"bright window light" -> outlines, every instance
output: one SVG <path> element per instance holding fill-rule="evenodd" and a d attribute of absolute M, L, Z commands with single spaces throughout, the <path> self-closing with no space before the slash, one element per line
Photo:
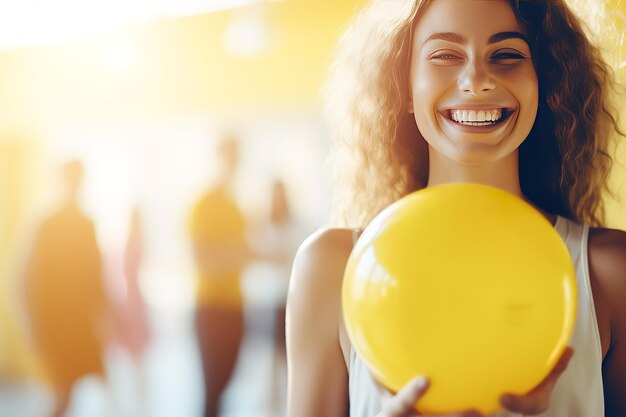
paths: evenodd
<path fill-rule="evenodd" d="M 12 49 L 22 47 L 41 46 L 82 39 L 102 36 L 116 31 L 125 25 L 159 19 L 198 14 L 247 6 L 264 0 L 93 0 L 58 0 L 50 1 L 28 0 L 0 0 L 0 50 Z"/>

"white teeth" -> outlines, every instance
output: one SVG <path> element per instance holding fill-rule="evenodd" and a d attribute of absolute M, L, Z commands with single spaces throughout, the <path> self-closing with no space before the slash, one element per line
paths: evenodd
<path fill-rule="evenodd" d="M 468 122 L 494 122 L 498 120 L 502 117 L 502 109 L 491 109 L 489 110 L 451 110 L 450 112 L 452 120 L 462 123 L 471 124 Z"/>

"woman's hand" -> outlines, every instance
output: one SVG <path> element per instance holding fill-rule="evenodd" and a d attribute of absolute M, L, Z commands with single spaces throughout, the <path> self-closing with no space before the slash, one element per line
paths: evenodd
<path fill-rule="evenodd" d="M 428 389 L 428 381 L 423 377 L 418 377 L 407 383 L 395 396 L 384 387 L 377 382 L 375 382 L 382 397 L 383 411 L 376 417 L 405 417 L 424 416 L 416 411 L 414 407 L 420 398 L 423 397 Z M 484 416 L 480 412 L 472 410 L 445 415 L 439 415 L 436 417 L 480 417 Z"/>
<path fill-rule="evenodd" d="M 551 395 L 557 380 L 567 367 L 574 352 L 571 347 L 567 347 L 558 362 L 548 376 L 536 387 L 527 394 L 523 395 L 506 394 L 501 397 L 501 404 L 506 410 L 527 415 L 535 415 L 543 413 L 548 409 Z M 382 398 L 383 410 L 377 417 L 409 417 L 424 416 L 416 411 L 414 406 L 424 395 L 428 388 L 428 381 L 422 377 L 418 377 L 407 383 L 395 396 L 379 383 L 376 383 Z M 469 410 L 437 417 L 483 417 L 480 412 L 473 410 Z"/>
<path fill-rule="evenodd" d="M 538 386 L 525 395 L 517 395 L 509 394 L 503 395 L 500 399 L 501 404 L 506 410 L 527 415 L 536 415 L 544 412 L 548 409 L 552 392 L 557 380 L 567 367 L 570 360 L 574 353 L 572 347 L 567 347 L 559 360 L 551 372 Z"/>

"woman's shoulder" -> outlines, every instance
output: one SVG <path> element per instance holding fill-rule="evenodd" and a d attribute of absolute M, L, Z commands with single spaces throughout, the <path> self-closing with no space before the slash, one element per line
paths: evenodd
<path fill-rule="evenodd" d="M 626 232 L 619 230 L 600 228 L 591 228 L 589 234 L 588 254 L 590 275 L 600 292 L 603 301 L 608 309 L 610 334 L 607 352 L 603 362 L 603 378 L 606 396 L 605 401 L 607 410 L 612 415 L 625 415 L 626 409 L 626 399 L 622 394 L 626 389 L 626 381 L 623 377 L 626 373 L 626 318 L 626 256 Z"/>
<path fill-rule="evenodd" d="M 595 277 L 603 292 L 606 296 L 612 311 L 623 309 L 623 318 L 626 322 L 626 304 L 622 301 L 626 299 L 626 232 L 620 230 L 604 228 L 590 228 L 589 234 L 588 247 L 589 268 L 591 275 Z"/>
<path fill-rule="evenodd" d="M 590 228 L 589 233 L 589 258 L 590 266 L 597 272 L 597 276 L 607 285 L 616 289 L 621 288 L 626 291 L 626 232 L 621 230 L 604 228 Z"/>
<path fill-rule="evenodd" d="M 295 285 L 325 285 L 333 283 L 342 277 L 348 258 L 352 250 L 354 233 L 352 229 L 344 228 L 320 228 L 303 241 L 298 250 L 295 257 L 293 275 Z M 300 281 L 314 281 L 309 283 L 305 283 Z"/>
<path fill-rule="evenodd" d="M 600 300 L 595 306 L 599 321 L 604 316 L 604 327 L 610 336 L 605 346 L 605 350 L 615 337 L 616 323 L 623 322 L 626 333 L 626 305 L 623 301 L 626 297 L 626 232 L 620 230 L 604 228 L 590 228 L 588 243 L 588 269 L 594 295 L 594 299 Z"/>
<path fill-rule="evenodd" d="M 321 256 L 325 258 L 339 251 L 345 255 L 350 253 L 352 249 L 355 229 L 345 228 L 324 227 L 317 230 L 304 240 L 298 251 L 299 256 L 312 257 L 316 257 Z"/>
<path fill-rule="evenodd" d="M 339 303 L 344 270 L 353 245 L 353 230 L 345 228 L 322 228 L 313 233 L 300 245 L 294 260 L 289 291 L 289 301 L 291 305 L 303 306 L 321 303 L 326 307 L 330 307 Z"/>
<path fill-rule="evenodd" d="M 344 415 L 348 402 L 348 373 L 345 365 L 346 357 L 342 347 L 341 328 L 342 323 L 341 304 L 341 292 L 344 270 L 352 248 L 352 231 L 348 229 L 324 228 L 315 232 L 301 244 L 295 258 L 289 286 L 286 327 L 287 341 L 288 365 L 290 369 L 290 408 L 289 415 L 307 415 L 335 416 Z"/>

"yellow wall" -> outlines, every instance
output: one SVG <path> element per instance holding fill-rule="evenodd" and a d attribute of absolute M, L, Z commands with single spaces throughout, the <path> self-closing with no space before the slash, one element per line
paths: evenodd
<path fill-rule="evenodd" d="M 23 294 L 21 290 L 23 284 L 15 274 L 18 268 L 16 248 L 21 239 L 19 238 L 20 228 L 29 195 L 33 192 L 32 182 L 36 164 L 35 159 L 39 153 L 37 143 L 20 138 L 13 137 L 0 143 L 0 308 L 0 376 L 24 378 L 29 377 L 43 378 L 42 370 L 27 341 L 24 331 L 21 327 L 17 308 L 23 300 L 15 298 Z"/>
<path fill-rule="evenodd" d="M 111 119 L 144 117 L 154 119 L 167 115 L 195 113 L 241 111 L 261 111 L 273 106 L 284 108 L 299 107 L 318 108 L 320 91 L 326 77 L 329 57 L 338 36 L 353 13 L 364 0 L 287 0 L 280 2 L 269 2 L 266 17 L 276 36 L 274 48 L 264 55 L 254 58 L 237 58 L 227 53 L 222 42 L 224 31 L 235 15 L 231 10 L 141 25 L 105 39 L 76 42 L 62 46 L 22 50 L 0 54 L 0 88 L 3 106 L 0 112 L 0 133 L 45 131 L 51 127 L 75 124 L 98 124 Z M 618 195 L 619 201 L 607 200 L 608 225 L 626 230 L 626 144 L 619 148 L 611 182 Z M 138 48 L 137 64 L 124 71 L 116 72 L 102 66 L 102 51 L 112 42 L 129 40 Z M 625 32 L 626 0 L 609 0 L 618 11 L 615 15 L 618 32 Z M 626 66 L 617 72 L 622 82 L 626 82 Z M 626 121 L 626 106 L 621 105 L 621 119 Z"/>
<path fill-rule="evenodd" d="M 279 2 L 267 2 L 266 20 L 275 34 L 274 48 L 256 58 L 237 58 L 228 53 L 223 45 L 224 31 L 235 15 L 232 10 L 146 24 L 104 39 L 76 42 L 70 45 L 32 49 L 0 54 L 0 89 L 5 103 L 12 103 L 0 111 L 0 129 L 6 126 L 34 126 L 105 119 L 111 117 L 228 110 L 245 106 L 249 108 L 273 106 L 312 106 L 318 103 L 318 93 L 326 77 L 329 56 L 339 34 L 355 8 L 355 0 L 291 0 Z M 128 40 L 138 49 L 136 66 L 116 73 L 101 64 L 102 51 L 112 42 L 124 42 Z"/>
<path fill-rule="evenodd" d="M 607 198 L 607 222 L 608 226 L 621 229 L 626 231 L 626 138 L 619 138 L 619 145 L 614 156 L 615 161 L 610 184 L 616 195 L 616 199 Z M 616 32 L 622 41 L 621 47 L 615 54 L 622 66 L 616 71 L 617 79 L 626 87 L 626 1 L 622 0 L 610 0 L 615 11 L 615 15 Z M 622 131 L 626 132 L 626 96 L 620 96 L 618 104 L 620 111 L 620 123 Z"/>

